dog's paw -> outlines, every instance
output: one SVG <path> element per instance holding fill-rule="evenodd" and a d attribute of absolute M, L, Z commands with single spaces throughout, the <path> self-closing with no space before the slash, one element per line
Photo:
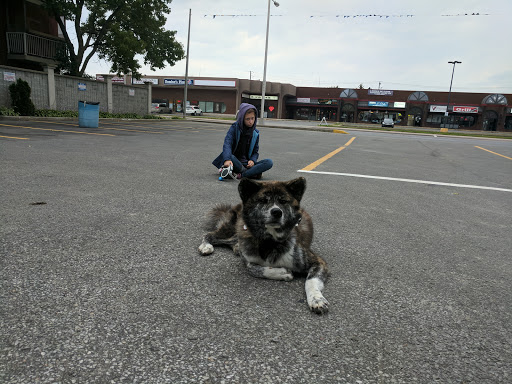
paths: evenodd
<path fill-rule="evenodd" d="M 289 281 L 293 280 L 293 275 L 290 271 L 285 268 L 279 268 L 265 267 L 264 273 L 264 277 L 269 279 L 285 281 Z"/>
<path fill-rule="evenodd" d="M 319 314 L 326 314 L 328 311 L 329 302 L 322 296 L 316 296 L 312 298 L 308 304 L 312 312 Z"/>
<path fill-rule="evenodd" d="M 202 243 L 199 247 L 198 249 L 200 254 L 203 256 L 209 255 L 213 253 L 214 252 L 214 248 L 212 244 L 206 243 Z"/>

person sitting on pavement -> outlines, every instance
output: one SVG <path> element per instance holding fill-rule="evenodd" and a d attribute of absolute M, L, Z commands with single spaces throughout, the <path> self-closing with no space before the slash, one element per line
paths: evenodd
<path fill-rule="evenodd" d="M 225 137 L 222 152 L 212 163 L 221 172 L 222 168 L 232 166 L 234 176 L 238 179 L 244 177 L 258 179 L 262 178 L 262 173 L 272 168 L 274 162 L 270 159 L 265 159 L 258 161 L 259 153 L 259 143 L 260 131 L 256 128 L 257 122 L 257 110 L 254 105 L 246 103 L 242 103 L 236 117 L 236 122 L 231 125 Z"/>

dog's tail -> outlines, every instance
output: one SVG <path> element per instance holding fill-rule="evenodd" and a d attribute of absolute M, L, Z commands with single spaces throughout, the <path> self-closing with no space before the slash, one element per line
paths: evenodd
<path fill-rule="evenodd" d="M 205 229 L 208 231 L 213 231 L 219 228 L 224 224 L 229 222 L 234 225 L 236 223 L 238 216 L 236 211 L 233 206 L 226 204 L 219 204 L 212 209 L 207 215 L 205 225 Z"/>

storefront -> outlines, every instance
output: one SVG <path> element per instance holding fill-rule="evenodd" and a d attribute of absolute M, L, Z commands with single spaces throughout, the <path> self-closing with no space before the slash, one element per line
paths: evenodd
<path fill-rule="evenodd" d="M 438 127 L 454 129 L 464 128 L 469 129 L 473 129 L 479 121 L 481 114 L 478 106 L 452 106 L 448 109 L 446 105 L 429 105 L 429 113 L 426 122 L 426 126 L 433 127 Z M 447 109 L 449 111 L 448 116 L 446 116 Z"/>
<path fill-rule="evenodd" d="M 265 95 L 265 118 L 277 118 L 277 112 L 279 97 L 274 95 Z M 261 116 L 261 106 L 262 94 L 249 94 L 243 93 L 241 101 L 243 103 L 248 103 L 253 105 L 257 108 L 258 112 L 258 116 Z"/>
<path fill-rule="evenodd" d="M 401 124 L 405 112 L 406 102 L 371 101 L 360 101 L 358 104 L 358 122 L 372 123 L 379 124 L 386 118 L 391 118 L 397 124 Z"/>
<path fill-rule="evenodd" d="M 438 128 L 484 130 L 512 130 L 512 110 L 509 104 L 512 95 L 451 92 L 448 107 L 448 92 L 391 90 L 365 88 L 309 87 L 297 87 L 291 84 L 267 82 L 265 100 L 265 116 L 269 118 L 283 118 L 300 120 L 319 121 L 380 124 L 385 118 L 392 118 L 396 126 L 414 126 Z M 188 79 L 188 102 L 201 108 L 205 113 L 226 114 L 235 115 L 241 102 L 250 103 L 256 106 L 260 116 L 262 83 L 258 80 L 223 78 L 194 78 Z M 134 80 L 126 76 L 125 83 L 152 83 L 152 102 L 165 103 L 175 112 L 182 112 L 185 81 L 182 77 L 155 76 Z"/>
<path fill-rule="evenodd" d="M 325 118 L 326 121 L 338 121 L 339 111 L 338 113 L 339 103 L 339 99 L 325 99 L 303 98 L 289 98 L 286 103 L 287 117 L 291 119 L 321 121 Z"/>

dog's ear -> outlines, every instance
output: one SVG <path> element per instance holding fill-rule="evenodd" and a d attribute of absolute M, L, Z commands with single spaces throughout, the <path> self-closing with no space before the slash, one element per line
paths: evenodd
<path fill-rule="evenodd" d="M 239 193 L 243 203 L 245 203 L 249 198 L 255 194 L 261 189 L 262 185 L 261 183 L 247 178 L 242 178 L 239 183 L 238 187 Z"/>
<path fill-rule="evenodd" d="M 292 195 L 296 200 L 300 202 L 305 191 L 306 187 L 306 180 L 303 176 L 298 178 L 294 179 L 285 183 L 285 185 L 287 189 Z"/>

